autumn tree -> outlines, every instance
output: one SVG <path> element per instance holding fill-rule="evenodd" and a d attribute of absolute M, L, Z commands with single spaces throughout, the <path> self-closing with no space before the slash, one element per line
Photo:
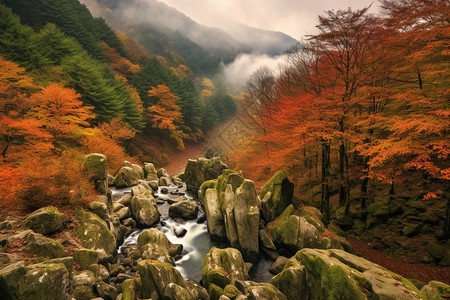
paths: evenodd
<path fill-rule="evenodd" d="M 169 132 L 171 137 L 178 142 L 178 149 L 183 150 L 184 146 L 183 140 L 186 136 L 180 129 L 183 123 L 182 115 L 179 107 L 176 102 L 180 99 L 173 94 L 167 86 L 163 85 L 158 85 L 147 92 L 150 97 L 155 97 L 157 100 L 156 104 L 149 107 L 148 109 L 152 126 Z"/>
<path fill-rule="evenodd" d="M 88 134 L 90 125 L 88 121 L 96 116 L 92 112 L 92 108 L 88 106 L 83 106 L 83 103 L 80 99 L 81 95 L 76 93 L 73 89 L 65 88 L 57 84 L 53 84 L 43 88 L 41 92 L 34 94 L 31 98 L 36 103 L 36 107 L 31 110 L 30 115 L 41 122 L 47 131 L 52 135 L 54 145 L 58 146 L 63 142 Z"/>
<path fill-rule="evenodd" d="M 358 103 L 358 99 L 355 95 L 358 89 L 365 85 L 370 74 L 367 67 L 369 59 L 370 50 L 373 45 L 372 37 L 377 25 L 375 19 L 367 15 L 368 7 L 360 10 L 353 11 L 349 9 L 344 11 L 328 11 L 325 16 L 319 16 L 319 24 L 316 26 L 318 33 L 309 37 L 312 49 L 320 58 L 320 63 L 326 67 L 321 69 L 321 74 L 317 74 L 322 85 L 321 97 L 331 100 L 336 108 L 334 114 L 329 116 L 336 122 L 336 137 L 339 141 L 339 202 L 341 206 L 345 204 L 345 214 L 348 215 L 350 206 L 349 191 L 349 171 L 348 152 L 350 137 L 349 130 L 351 126 L 349 119 L 353 110 Z"/>

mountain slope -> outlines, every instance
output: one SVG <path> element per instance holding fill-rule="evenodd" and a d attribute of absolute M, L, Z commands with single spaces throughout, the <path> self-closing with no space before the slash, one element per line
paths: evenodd
<path fill-rule="evenodd" d="M 150 49 L 153 54 L 163 55 L 157 48 L 174 50 L 187 60 L 189 66 L 196 71 L 196 64 L 204 62 L 205 58 L 208 62 L 207 71 L 213 71 L 214 60 L 217 68 L 221 60 L 226 63 L 233 61 L 239 53 L 251 53 L 266 54 L 270 56 L 281 54 L 298 41 L 283 33 L 259 29 L 237 23 L 233 23 L 228 32 L 222 29 L 207 27 L 196 22 L 176 9 L 156 0 L 129 0 L 125 1 L 111 0 L 81 0 L 81 2 L 88 6 L 93 14 L 105 18 L 111 26 L 115 27 L 136 39 Z M 199 67 L 204 71 L 204 65 Z"/>

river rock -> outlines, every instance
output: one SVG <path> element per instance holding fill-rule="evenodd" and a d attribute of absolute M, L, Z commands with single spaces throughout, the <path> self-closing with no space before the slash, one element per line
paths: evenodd
<path fill-rule="evenodd" d="M 86 270 L 73 273 L 73 287 L 74 285 L 73 297 L 78 300 L 88 300 L 99 296 L 94 286 L 99 282 L 99 280 L 92 271 Z"/>
<path fill-rule="evenodd" d="M 267 223 L 273 220 L 283 212 L 291 203 L 292 197 L 293 197 L 294 185 L 287 177 L 284 171 L 280 170 L 270 179 L 266 183 L 260 190 L 261 202 L 261 211 L 262 217 Z"/>
<path fill-rule="evenodd" d="M 166 296 L 175 297 L 174 292 L 179 291 L 183 297 L 189 297 L 185 299 L 204 299 L 201 295 L 200 290 L 196 286 L 191 284 L 183 278 L 181 274 L 170 264 L 145 260 L 139 262 L 137 267 L 141 281 L 136 281 L 136 288 L 141 299 L 146 299 L 150 298 L 155 300 L 162 299 Z M 181 298 L 173 298 L 177 300 Z"/>
<path fill-rule="evenodd" d="M 204 181 L 215 179 L 222 174 L 224 170 L 229 168 L 217 157 L 210 159 L 203 158 L 193 159 L 189 159 L 186 165 L 184 174 L 182 178 L 186 183 L 188 190 L 197 191 Z"/>
<path fill-rule="evenodd" d="M 163 176 L 159 178 L 158 185 L 161 186 L 169 186 L 174 183 L 173 182 L 171 178 L 167 176 Z"/>
<path fill-rule="evenodd" d="M 158 222 L 159 222 L 160 218 L 160 214 L 158 210 L 156 202 L 153 196 L 147 197 L 142 196 L 138 195 L 132 197 L 131 204 L 131 212 L 133 217 L 141 227 L 149 227 L 153 225 Z"/>
<path fill-rule="evenodd" d="M 52 233 L 61 230 L 64 224 L 68 220 L 65 214 L 59 212 L 57 208 L 53 206 L 49 206 L 47 207 L 43 207 L 28 215 L 23 222 L 24 225 L 29 228 L 38 233 L 45 234 Z"/>
<path fill-rule="evenodd" d="M 210 285 L 213 284 L 222 289 L 229 284 L 234 285 L 237 280 L 248 280 L 249 278 L 245 263 L 239 250 L 232 248 L 221 249 L 214 247 L 212 247 L 205 257 L 205 262 L 202 271 L 202 283 L 210 292 Z"/>
<path fill-rule="evenodd" d="M 289 259 L 289 258 L 283 256 L 279 256 L 276 260 L 271 266 L 269 270 L 270 273 L 276 275 L 280 273 L 283 269 Z"/>
<path fill-rule="evenodd" d="M 144 170 L 139 166 L 126 161 L 123 166 L 119 169 L 115 176 L 115 186 L 119 188 L 121 188 L 133 186 L 138 184 L 139 180 L 143 180 L 144 178 Z"/>
<path fill-rule="evenodd" d="M 272 238 L 269 233 L 266 230 L 262 229 L 259 232 L 259 234 L 260 246 L 263 252 L 270 258 L 274 260 L 278 259 L 279 253 L 278 255 L 277 249 L 273 242 Z"/>
<path fill-rule="evenodd" d="M 105 221 L 93 213 L 85 212 L 79 209 L 76 212 L 77 219 L 79 220 L 80 224 L 74 234 L 82 241 L 84 248 L 93 249 L 98 253 L 98 257 L 100 261 L 107 261 L 112 260 L 116 250 L 116 239 L 113 233 L 109 229 Z"/>
<path fill-rule="evenodd" d="M 38 256 L 44 257 L 55 258 L 67 256 L 66 252 L 61 244 L 54 240 L 46 237 L 38 233 L 33 233 L 28 234 L 27 239 L 28 243 L 25 249 L 26 252 L 32 253 Z"/>
<path fill-rule="evenodd" d="M 430 282 L 421 288 L 420 292 L 429 300 L 436 300 L 445 299 L 450 293 L 450 286 L 442 282 L 436 281 L 430 281 Z"/>
<path fill-rule="evenodd" d="M 0 270 L 0 294 L 3 299 L 13 299 L 24 300 L 33 299 L 40 300 L 53 299 L 70 300 L 72 297 L 70 274 L 66 267 L 63 263 L 43 263 L 26 266 L 24 260 L 10 265 Z"/>
<path fill-rule="evenodd" d="M 107 220 L 108 218 L 108 214 L 107 207 L 106 203 L 101 202 L 97 201 L 93 201 L 95 202 L 90 202 L 88 205 L 88 210 L 93 213 L 100 217 L 103 220 Z"/>
<path fill-rule="evenodd" d="M 73 254 L 73 258 L 76 263 L 80 266 L 81 270 L 87 270 L 90 265 L 99 263 L 98 262 L 98 255 L 96 251 L 92 249 L 81 248 L 81 249 L 76 250 Z"/>
<path fill-rule="evenodd" d="M 307 295 L 303 299 L 418 299 L 424 297 L 416 287 L 408 280 L 358 256 L 353 255 L 342 250 L 336 249 L 323 250 L 317 249 L 302 249 L 287 263 L 283 271 L 272 280 L 273 284 L 283 290 L 287 287 L 295 287 L 298 283 L 298 277 L 292 276 L 283 273 L 296 264 L 305 267 L 306 277 L 306 291 L 299 291 L 300 295 Z"/>
<path fill-rule="evenodd" d="M 342 249 L 343 247 L 340 238 L 335 234 L 325 228 L 319 217 L 310 217 L 312 210 L 308 210 L 305 212 L 295 210 L 291 203 L 278 218 L 267 225 L 267 231 L 273 238 L 274 243 L 279 247 L 284 248 L 294 253 L 303 248 L 313 248 L 324 249 L 333 248 Z"/>
<path fill-rule="evenodd" d="M 118 293 L 116 288 L 102 281 L 95 283 L 95 289 L 97 293 L 101 298 L 101 299 L 108 300 L 116 300 Z"/>
<path fill-rule="evenodd" d="M 187 220 L 196 219 L 198 214 L 198 207 L 197 203 L 191 200 L 183 200 L 173 204 L 169 207 L 169 216 L 172 218 L 179 218 Z"/>
<path fill-rule="evenodd" d="M 155 260 L 161 262 L 169 263 L 173 264 L 171 256 L 176 256 L 176 250 L 174 254 L 172 251 L 176 246 L 171 243 L 166 236 L 162 230 L 155 228 L 151 228 L 151 229 L 143 231 L 139 236 L 137 241 L 139 249 L 141 252 L 141 257 L 144 259 L 148 259 Z"/>
<path fill-rule="evenodd" d="M 223 241 L 227 239 L 225 227 L 224 220 L 221 210 L 221 204 L 219 201 L 218 193 L 215 188 L 211 188 L 206 190 L 205 195 L 203 200 L 203 204 L 208 221 L 207 226 L 210 237 L 213 241 Z"/>
<path fill-rule="evenodd" d="M 277 275 L 272 278 L 270 282 L 276 287 L 290 300 L 298 299 L 299 300 L 304 300 L 308 299 L 307 287 L 306 278 L 306 273 L 305 266 L 301 264 L 293 257 L 285 263 L 285 264 L 281 272 Z"/>
<path fill-rule="evenodd" d="M 155 166 L 151 163 L 144 163 L 144 169 L 143 167 L 144 173 L 144 178 L 149 181 L 158 180 L 157 172 Z"/>
<path fill-rule="evenodd" d="M 259 222 L 260 218 L 258 204 L 257 193 L 253 181 L 245 179 L 241 186 L 236 191 L 236 203 L 234 210 L 237 231 L 239 240 L 240 248 L 243 253 L 244 257 L 251 259 L 252 258 L 256 259 L 259 252 L 259 240 L 258 236 L 259 230 Z"/>
<path fill-rule="evenodd" d="M 115 212 L 115 214 L 117 217 L 117 218 L 121 220 L 129 218 L 131 215 L 131 211 L 129 207 L 124 207 Z"/>

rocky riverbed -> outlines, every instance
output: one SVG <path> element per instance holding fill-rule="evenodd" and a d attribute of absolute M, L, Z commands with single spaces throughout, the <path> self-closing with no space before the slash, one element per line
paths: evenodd
<path fill-rule="evenodd" d="M 419 288 L 406 279 L 362 258 L 351 254 L 352 250 L 345 237 L 323 225 L 320 212 L 314 207 L 295 207 L 292 203 L 293 185 L 281 170 L 259 190 L 239 173 L 228 169 L 218 158 L 189 160 L 183 175 L 171 177 L 163 168 L 158 170 L 150 163 L 143 167 L 126 162 L 114 176 L 106 174 L 106 158 L 98 153 L 86 156 L 84 167 L 88 175 L 102 194 L 98 201 L 76 210 L 74 216 L 66 215 L 54 207 L 44 207 L 23 219 L 9 217 L 0 224 L 0 299 L 222 299 L 438 299 L 450 293 L 450 286 L 433 280 Z"/>

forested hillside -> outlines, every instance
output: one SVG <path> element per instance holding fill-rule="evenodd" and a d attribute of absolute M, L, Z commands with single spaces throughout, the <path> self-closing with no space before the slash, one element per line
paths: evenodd
<path fill-rule="evenodd" d="M 413 244 L 425 240 L 424 236 L 409 245 L 409 237 L 430 234 L 445 240 L 449 235 L 450 190 L 449 129 L 450 90 L 449 83 L 449 7 L 447 1 L 396 1 L 384 0 L 382 17 L 371 16 L 366 9 L 358 10 L 329 11 L 319 18 L 316 34 L 309 36 L 309 43 L 289 55 L 288 62 L 278 70 L 261 69 L 250 78 L 242 115 L 248 127 L 256 127 L 252 135 L 244 140 L 234 157 L 235 165 L 254 180 L 265 180 L 281 167 L 296 181 L 298 201 L 320 207 L 326 222 L 333 220 L 344 229 L 353 229 L 379 248 L 395 250 L 400 254 L 419 247 Z M 398 244 L 389 241 L 398 240 Z"/>
<path fill-rule="evenodd" d="M 84 198 L 81 188 L 83 181 L 73 176 L 83 155 L 90 152 L 104 153 L 110 160 L 119 162 L 126 158 L 137 161 L 149 159 L 161 165 L 168 162 L 168 157 L 164 153 L 169 148 L 184 149 L 184 140 L 200 140 L 206 131 L 218 123 L 218 115 L 224 118 L 234 113 L 237 104 L 224 87 L 216 87 L 208 78 L 196 76 L 184 63 L 184 59 L 175 53 L 171 54 L 179 60 L 174 61 L 162 56 L 151 56 L 147 49 L 122 33 L 114 33 L 102 18 L 93 18 L 88 9 L 77 0 L 51 1 L 4 1 L 0 4 L 0 51 L 2 74 L 0 85 L 2 99 L 0 141 L 3 162 L 1 188 L 6 202 L 12 204 L 12 199 L 28 199 L 34 195 L 40 198 L 32 205 L 40 205 L 42 201 L 70 201 L 62 190 L 78 191 L 71 196 Z M 55 178 L 66 172 L 64 188 Z M 112 172 L 118 167 L 113 162 L 110 166 Z M 33 165 L 33 172 L 22 172 Z M 51 165 L 54 172 L 43 171 Z"/>

